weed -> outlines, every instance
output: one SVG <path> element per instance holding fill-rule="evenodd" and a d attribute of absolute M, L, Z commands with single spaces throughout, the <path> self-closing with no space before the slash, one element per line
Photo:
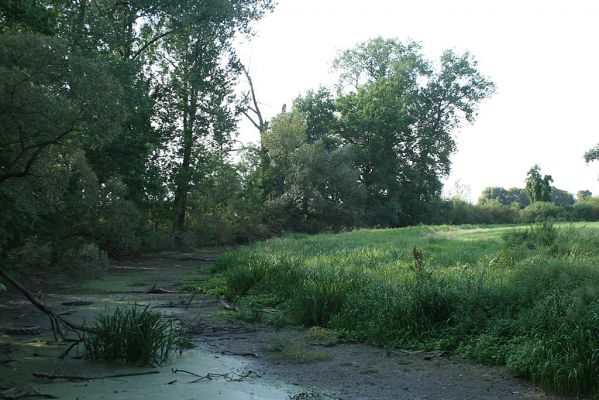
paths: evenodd
<path fill-rule="evenodd" d="M 243 303 L 245 298 L 252 304 L 260 304 L 266 298 L 268 304 L 285 310 L 290 320 L 303 325 L 322 327 L 308 332 L 306 341 L 333 332 L 337 341 L 366 341 L 392 349 L 397 347 L 447 349 L 488 364 L 505 365 L 517 374 L 526 376 L 548 389 L 580 395 L 599 395 L 599 269 L 598 224 L 588 224 L 584 227 L 565 226 L 543 223 L 528 227 L 419 227 L 388 230 L 360 230 L 341 234 L 287 237 L 245 247 L 219 258 L 219 272 L 213 287 Z M 279 360 L 300 360 L 307 349 L 283 341 L 276 350 Z M 426 257 L 426 264 L 415 263 L 414 248 Z"/>
<path fill-rule="evenodd" d="M 316 326 L 309 329 L 304 336 L 304 338 L 308 343 L 329 346 L 335 345 L 337 342 L 337 338 L 335 332 L 332 330 Z"/>
<path fill-rule="evenodd" d="M 160 313 L 149 310 L 148 307 L 132 306 L 126 309 L 117 308 L 111 313 L 106 313 L 98 317 L 92 329 L 94 333 L 87 335 L 84 340 L 84 350 L 87 357 L 91 359 L 109 362 L 120 362 L 146 364 L 153 363 L 161 364 L 167 361 L 173 352 L 181 351 L 190 345 L 189 340 L 182 330 L 171 321 L 164 319 Z"/>

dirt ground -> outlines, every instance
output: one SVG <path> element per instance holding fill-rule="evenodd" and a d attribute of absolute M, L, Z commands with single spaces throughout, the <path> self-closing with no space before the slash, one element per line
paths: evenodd
<path fill-rule="evenodd" d="M 190 331 L 197 347 L 215 357 L 239 357 L 250 363 L 253 370 L 267 379 L 297 386 L 297 393 L 286 398 L 294 400 L 316 398 L 352 400 L 365 399 L 511 399 L 564 399 L 543 392 L 527 381 L 514 377 L 507 370 L 484 366 L 465 361 L 454 355 L 436 352 L 410 352 L 399 350 L 390 351 L 361 344 L 328 344 L 314 339 L 310 332 L 298 327 L 277 327 L 271 324 L 248 323 L 235 318 L 235 313 L 228 311 L 220 300 L 207 295 L 192 295 L 181 291 L 182 285 L 207 279 L 214 260 L 222 250 L 207 250 L 190 253 L 166 253 L 135 259 L 115 261 L 103 278 L 73 281 L 57 275 L 50 279 L 30 277 L 26 279 L 30 289 L 58 313 L 78 323 L 93 320 L 93 316 L 111 306 L 133 303 L 147 304 L 182 322 Z M 41 337 L 50 340 L 51 334 L 48 319 L 15 291 L 0 297 L 0 327 L 40 326 L 44 331 Z M 10 337 L 0 334 L 0 373 L 6 380 L 0 379 L 0 386 L 8 387 L 7 381 L 11 381 L 10 368 L 2 363 L 2 358 L 7 359 L 11 341 L 32 341 L 28 336 Z M 90 299 L 94 304 L 78 307 L 61 305 L 64 301 Z M 155 285 L 174 292 L 159 294 L 144 293 Z"/>

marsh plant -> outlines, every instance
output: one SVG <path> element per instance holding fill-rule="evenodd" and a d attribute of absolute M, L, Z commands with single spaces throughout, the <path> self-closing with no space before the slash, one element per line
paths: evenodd
<path fill-rule="evenodd" d="M 337 235 L 291 236 L 252 245 L 224 255 L 219 259 L 220 275 L 214 282 L 223 286 L 221 291 L 231 298 L 243 303 L 243 298 L 260 296 L 272 299 L 270 306 L 282 308 L 291 321 L 308 327 L 321 326 L 316 332 L 335 331 L 338 341 L 361 340 L 388 348 L 434 348 L 452 351 L 485 363 L 504 365 L 519 375 L 528 377 L 545 388 L 566 393 L 599 396 L 599 224 L 557 225 L 542 223 L 531 226 L 418 227 L 388 230 L 361 230 Z M 414 267 L 414 246 L 426 256 L 425 273 Z"/>
<path fill-rule="evenodd" d="M 169 360 L 172 354 L 180 352 L 185 348 L 189 347 L 190 341 L 183 329 L 172 321 L 166 319 L 159 313 L 148 309 L 148 305 L 144 307 L 135 305 L 125 309 L 117 308 L 110 313 L 106 313 L 98 317 L 95 324 L 92 328 L 94 332 L 84 338 L 84 351 L 86 356 L 91 359 L 110 363 L 115 362 L 146 364 L 154 363 L 161 364 Z"/>

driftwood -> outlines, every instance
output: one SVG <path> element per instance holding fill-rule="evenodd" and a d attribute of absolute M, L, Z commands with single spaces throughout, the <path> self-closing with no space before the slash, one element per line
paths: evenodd
<path fill-rule="evenodd" d="M 105 379 L 126 377 L 135 376 L 154 374 L 160 373 L 157 371 L 146 371 L 144 372 L 127 373 L 119 374 L 108 375 L 93 377 L 78 376 L 64 375 L 58 375 L 46 373 L 33 372 L 33 376 L 40 378 L 52 380 L 65 380 L 73 382 L 82 381 L 98 380 Z"/>
<path fill-rule="evenodd" d="M 251 376 L 260 377 L 256 372 L 250 371 L 240 374 L 233 372 L 226 373 L 222 374 L 216 373 L 209 373 L 205 375 L 200 375 L 189 371 L 177 369 L 173 369 L 172 372 L 176 374 L 177 373 L 185 373 L 196 377 L 198 378 L 188 383 L 195 383 L 204 380 L 211 380 L 217 378 L 223 378 L 227 382 L 239 382 Z"/>
<path fill-rule="evenodd" d="M 55 338 L 57 333 L 64 339 L 61 330 L 61 326 L 75 332 L 84 332 L 93 333 L 93 329 L 70 322 L 54 312 L 51 308 L 41 301 L 19 282 L 12 277 L 0 268 L 0 276 L 2 277 L 19 291 L 37 308 L 49 317 L 52 329 L 55 336 Z"/>

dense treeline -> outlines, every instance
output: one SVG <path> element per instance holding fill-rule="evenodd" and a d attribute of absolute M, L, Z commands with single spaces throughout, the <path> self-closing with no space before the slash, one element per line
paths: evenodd
<path fill-rule="evenodd" d="M 228 160 L 242 103 L 235 93 L 237 78 L 242 68 L 231 45 L 236 36 L 250 34 L 250 24 L 272 8 L 271 0 L 213 0 L 200 2 L 188 0 L 12 1 L 0 2 L 0 210 L 0 246 L 5 265 L 60 263 L 71 267 L 104 265 L 107 254 L 117 255 L 135 252 L 142 248 L 157 248 L 187 243 L 186 224 L 202 226 L 208 209 L 217 209 L 234 171 Z"/>
<path fill-rule="evenodd" d="M 497 196 L 498 204 L 490 202 L 474 206 L 458 199 L 441 200 L 442 182 L 451 170 L 450 157 L 457 147 L 451 133 L 475 119 L 478 105 L 494 91 L 494 84 L 478 71 L 476 62 L 469 53 L 444 52 L 437 62 L 426 59 L 417 43 L 380 38 L 369 40 L 339 54 L 333 63 L 338 79 L 337 86 L 306 92 L 269 122 L 262 117 L 250 75 L 236 55 L 233 42 L 240 35 L 251 35 L 251 24 L 273 8 L 272 0 L 136 0 L 0 1 L 0 226 L 0 247 L 4 266 L 61 264 L 75 269 L 106 265 L 106 257 L 202 243 L 243 242 L 291 231 L 307 232 L 332 231 L 362 227 L 389 227 L 428 223 L 488 223 L 525 221 L 531 208 L 559 219 L 596 219 L 594 199 L 554 207 L 523 203 L 532 197 L 521 192 Z M 239 118 L 256 114 L 260 145 L 234 149 Z M 249 82 L 250 94 L 240 89 Z M 519 212 L 514 201 L 527 209 Z"/>

